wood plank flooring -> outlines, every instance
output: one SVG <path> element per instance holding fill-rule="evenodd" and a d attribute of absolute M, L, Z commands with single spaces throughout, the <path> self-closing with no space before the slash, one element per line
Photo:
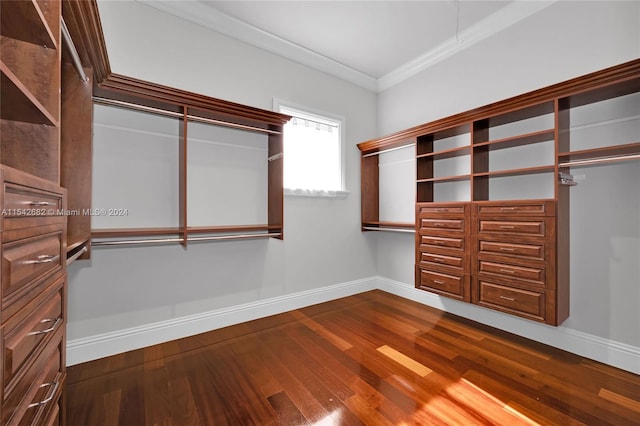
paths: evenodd
<path fill-rule="evenodd" d="M 471 322 L 378 290 L 75 366 L 69 367 L 66 394 L 67 426 L 240 425 L 640 425 L 640 376 Z"/>

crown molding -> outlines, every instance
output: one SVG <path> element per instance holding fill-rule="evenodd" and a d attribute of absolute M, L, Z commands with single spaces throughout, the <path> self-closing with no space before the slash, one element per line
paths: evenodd
<path fill-rule="evenodd" d="M 425 70 L 439 62 L 460 52 L 493 35 L 498 33 L 554 4 L 557 0 L 549 1 L 515 1 L 502 8 L 453 37 L 436 47 L 379 78 L 377 91 L 381 92 L 390 88 Z"/>
<path fill-rule="evenodd" d="M 427 69 L 437 63 L 468 48 L 481 41 L 533 15 L 555 3 L 558 0 L 540 1 L 515 1 L 511 3 L 431 50 L 377 79 L 334 60 L 244 22 L 207 5 L 201 1 L 188 1 L 176 2 L 170 1 L 136 0 L 146 5 L 202 26 L 238 40 L 347 81 L 374 92 L 380 92 L 388 89 Z"/>
<path fill-rule="evenodd" d="M 174 2 L 147 0 L 137 0 L 144 4 L 159 10 L 181 18 L 267 51 L 355 84 L 371 91 L 377 91 L 377 79 L 320 54 L 241 21 L 199 1 L 192 1 Z"/>

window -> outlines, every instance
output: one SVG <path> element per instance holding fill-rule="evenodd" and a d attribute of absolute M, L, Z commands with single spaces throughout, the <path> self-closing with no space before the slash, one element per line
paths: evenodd
<path fill-rule="evenodd" d="M 311 111 L 307 108 L 294 106 L 275 101 L 276 110 L 293 117 L 284 127 L 284 187 L 287 194 L 300 195 L 329 196 L 345 193 L 344 176 L 344 151 L 342 140 L 344 121 L 341 117 Z"/>

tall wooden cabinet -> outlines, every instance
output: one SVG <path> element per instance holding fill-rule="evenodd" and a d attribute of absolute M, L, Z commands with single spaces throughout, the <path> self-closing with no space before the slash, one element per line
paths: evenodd
<path fill-rule="evenodd" d="M 1 75 L 0 136 L 0 186 L 1 276 L 0 296 L 1 380 L 0 422 L 4 425 L 30 424 L 59 424 L 61 419 L 60 399 L 65 379 L 66 265 L 66 190 L 60 187 L 61 5 L 60 1 L 0 1 L 0 67 Z"/>
<path fill-rule="evenodd" d="M 416 144 L 415 287 L 426 291 L 551 325 L 560 325 L 569 315 L 569 217 L 571 187 L 577 184 L 571 174 L 573 169 L 640 159 L 640 59 L 623 64 L 499 102 L 359 144 L 362 155 L 362 186 L 363 230 L 375 230 L 369 223 L 379 201 L 377 164 L 371 157 L 377 153 L 409 144 Z"/>

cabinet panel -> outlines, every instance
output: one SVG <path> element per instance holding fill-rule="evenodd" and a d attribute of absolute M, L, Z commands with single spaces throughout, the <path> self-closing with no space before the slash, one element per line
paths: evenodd
<path fill-rule="evenodd" d="M 423 229 L 427 230 L 447 230 L 464 231 L 464 219 L 446 219 L 424 218 L 420 218 L 419 226 Z"/>
<path fill-rule="evenodd" d="M 494 217 L 498 215 L 515 215 L 520 216 L 524 215 L 547 216 L 553 216 L 555 213 L 555 203 L 552 201 L 533 201 L 531 202 L 505 203 L 474 203 L 475 208 L 474 211 L 477 215 L 482 216 L 486 215 L 489 216 Z"/>
<path fill-rule="evenodd" d="M 31 234 L 35 233 L 37 235 L 28 235 L 22 239 L 2 244 L 2 293 L 3 308 L 10 299 L 19 297 L 30 289 L 40 279 L 53 274 L 64 269 L 66 259 L 63 253 L 63 240 L 64 236 L 62 227 L 50 226 L 41 230 L 46 232 L 39 233 L 40 229 L 30 229 Z"/>
<path fill-rule="evenodd" d="M 478 242 L 478 254 L 497 254 L 501 255 L 525 257 L 541 261 L 544 260 L 545 252 L 545 246 L 543 243 L 535 244 L 517 244 L 509 242 L 493 241 L 489 241 L 480 239 Z"/>
<path fill-rule="evenodd" d="M 17 385 L 14 379 L 19 378 L 22 369 L 29 365 L 29 361 L 33 360 L 33 356 L 40 352 L 56 331 L 63 326 L 63 318 L 62 293 L 60 289 L 63 283 L 61 278 L 57 284 L 58 289 L 53 296 L 38 300 L 34 307 L 29 307 L 25 315 L 17 315 L 7 322 L 3 339 L 4 363 L 3 367 L 4 371 L 3 383 L 5 391 L 9 393 Z"/>
<path fill-rule="evenodd" d="M 489 273 L 498 274 L 506 277 L 529 280 L 537 282 L 540 285 L 544 285 L 545 271 L 544 267 L 526 267 L 514 265 L 506 263 L 489 262 L 489 261 L 480 260 L 479 262 L 478 269 L 479 273 Z"/>
<path fill-rule="evenodd" d="M 464 238 L 460 238 L 446 237 L 430 235 L 423 235 L 424 231 L 420 231 L 420 245 L 433 246 L 452 249 L 464 250 Z M 425 248 L 421 247 L 421 250 L 425 250 Z"/>
<path fill-rule="evenodd" d="M 422 269 L 420 269 L 420 275 L 419 288 L 428 291 L 439 293 L 456 299 L 469 301 L 469 293 L 468 289 L 469 283 L 469 275 L 456 275 Z"/>
<path fill-rule="evenodd" d="M 509 221 L 487 220 L 478 220 L 478 231 L 481 232 L 493 233 L 498 232 L 504 234 L 526 234 L 544 237 L 545 233 L 545 223 L 543 220 L 519 221 Z"/>
<path fill-rule="evenodd" d="M 478 303 L 479 305 L 525 317 L 539 321 L 545 321 L 545 293 L 521 289 L 493 283 L 483 279 L 478 279 Z"/>

